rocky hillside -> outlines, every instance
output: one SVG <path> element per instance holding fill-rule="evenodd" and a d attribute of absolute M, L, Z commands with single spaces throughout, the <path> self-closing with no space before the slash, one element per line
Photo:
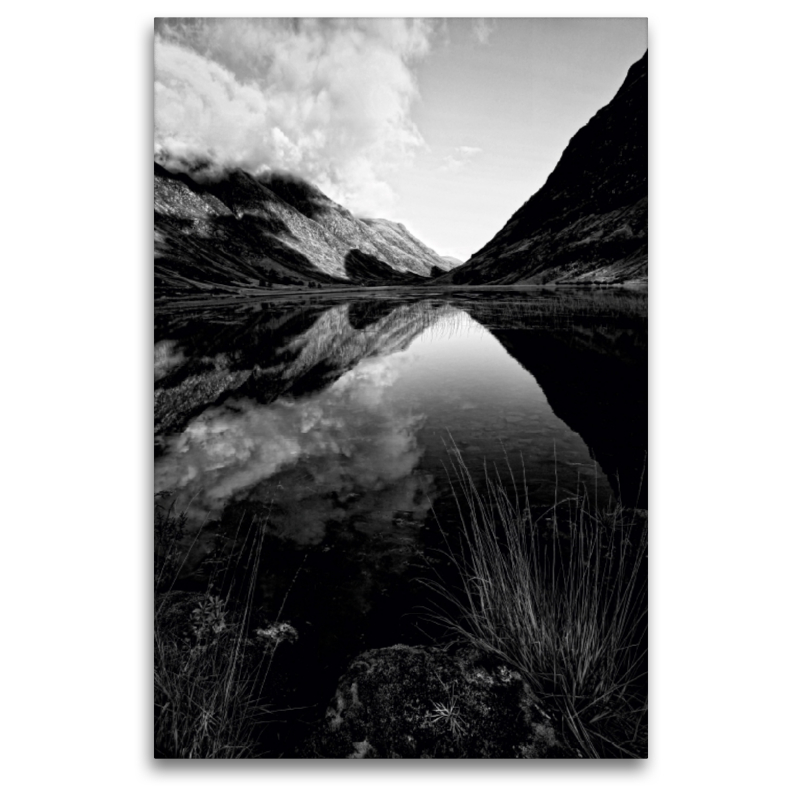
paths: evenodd
<path fill-rule="evenodd" d="M 429 277 L 433 268 L 446 270 L 452 268 L 450 258 L 440 256 L 412 235 L 403 224 L 381 219 L 365 219 L 361 221 L 369 228 L 372 235 L 391 249 L 391 253 L 386 252 L 386 257 L 393 259 L 392 263 L 405 270 Z M 419 263 L 431 266 L 424 273 L 419 271 Z"/>
<path fill-rule="evenodd" d="M 466 284 L 535 284 L 566 281 L 617 282 L 647 278 L 647 58 L 646 54 L 630 68 L 623 84 L 611 102 L 603 108 L 572 138 L 545 184 L 512 217 L 497 235 L 462 266 L 439 278 L 436 282 Z"/>
<path fill-rule="evenodd" d="M 256 177 L 238 169 L 200 182 L 187 174 L 173 173 L 156 162 L 154 169 L 155 277 L 156 291 L 203 289 L 225 286 L 337 283 L 368 285 L 417 282 L 430 276 L 433 270 L 448 270 L 453 265 L 413 237 L 403 225 L 382 220 L 361 220 L 308 183 L 276 172 Z"/>

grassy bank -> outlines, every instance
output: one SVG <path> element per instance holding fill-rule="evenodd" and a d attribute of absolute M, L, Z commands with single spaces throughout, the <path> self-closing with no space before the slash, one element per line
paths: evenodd
<path fill-rule="evenodd" d="M 447 535 L 451 549 L 440 581 L 427 581 L 438 600 L 437 618 L 448 638 L 473 646 L 501 669 L 512 668 L 569 752 L 592 758 L 646 757 L 647 748 L 647 515 L 618 507 L 598 508 L 584 489 L 546 509 L 532 508 L 524 494 L 510 494 L 497 474 L 478 484 L 456 453 L 454 488 L 462 518 Z M 244 535 L 244 541 L 208 557 L 207 581 L 201 590 L 178 581 L 185 555 L 191 548 L 182 518 L 167 514 L 156 517 L 155 694 L 155 747 L 157 756 L 176 758 L 247 758 L 282 755 L 295 751 L 273 741 L 276 704 L 285 703 L 298 684 L 296 648 L 282 644 L 297 639 L 296 630 L 281 620 L 283 605 L 268 618 L 256 596 L 265 526 Z M 418 701 L 429 710 L 437 733 L 459 708 L 465 713 L 471 683 L 457 699 L 440 697 L 436 687 Z M 475 752 L 491 752 L 497 730 Z M 446 659 L 434 649 L 418 657 Z M 473 737 L 485 734 L 476 721 Z M 292 656 L 281 669 L 281 658 Z M 460 741 L 463 732 L 450 731 Z"/>
<path fill-rule="evenodd" d="M 451 635 L 499 658 L 520 673 L 538 698 L 561 722 L 562 727 L 586 757 L 647 757 L 647 524 L 644 515 L 617 507 L 597 510 L 585 489 L 537 515 L 524 497 L 508 495 L 499 478 L 488 477 L 486 490 L 479 491 L 459 454 L 454 455 L 455 489 L 459 496 L 463 532 L 448 558 L 460 579 L 455 590 L 449 582 L 431 582 L 440 599 L 435 615 Z"/>
<path fill-rule="evenodd" d="M 262 748 L 273 710 L 271 705 L 270 668 L 278 646 L 297 637 L 296 631 L 285 622 L 261 620 L 253 606 L 264 532 L 263 525 L 246 538 L 235 557 L 218 560 L 219 568 L 213 570 L 203 592 L 175 589 L 182 566 L 181 553 L 186 553 L 185 518 L 157 510 L 155 545 L 154 690 L 155 756 L 163 758 L 249 758 L 264 755 Z"/>

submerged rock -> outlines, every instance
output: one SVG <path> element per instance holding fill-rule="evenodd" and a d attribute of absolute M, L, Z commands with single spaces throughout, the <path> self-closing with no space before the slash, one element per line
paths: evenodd
<path fill-rule="evenodd" d="M 305 743 L 301 756 L 323 758 L 567 758 L 575 755 L 560 741 L 548 716 L 540 707 L 519 674 L 499 664 L 487 662 L 477 651 L 469 649 L 450 654 L 438 648 L 397 645 L 363 653 L 354 660 L 341 678 L 324 720 Z"/>

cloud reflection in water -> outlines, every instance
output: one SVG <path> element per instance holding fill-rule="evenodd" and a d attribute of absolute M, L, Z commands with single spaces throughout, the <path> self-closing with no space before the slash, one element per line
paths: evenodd
<path fill-rule="evenodd" d="M 246 502 L 249 508 L 258 508 L 274 533 L 308 546 L 323 540 L 327 525 L 340 523 L 362 531 L 384 530 L 395 520 L 421 523 L 430 508 L 431 477 L 415 471 L 423 451 L 416 438 L 424 417 L 398 405 L 387 390 L 396 381 L 405 352 L 365 360 L 318 395 L 310 398 L 282 399 L 264 406 L 248 398 L 230 399 L 221 405 L 204 410 L 182 433 L 170 437 L 155 467 L 155 491 L 171 493 L 178 511 L 186 509 L 191 529 L 219 521 L 227 505 Z"/>

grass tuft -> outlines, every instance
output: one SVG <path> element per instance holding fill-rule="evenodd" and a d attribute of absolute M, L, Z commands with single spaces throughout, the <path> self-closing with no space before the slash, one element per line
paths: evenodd
<path fill-rule="evenodd" d="M 555 715 L 586 757 L 647 757 L 647 724 L 647 524 L 643 514 L 619 507 L 597 510 L 584 489 L 535 517 L 525 496 L 508 494 L 498 476 L 487 475 L 486 489 L 480 492 L 457 450 L 452 457 L 463 532 L 459 549 L 451 549 L 447 558 L 458 576 L 457 587 L 438 579 L 428 583 L 439 598 L 433 615 L 454 637 L 498 658 L 520 673 L 540 701 Z"/>
<path fill-rule="evenodd" d="M 220 574 L 211 580 L 205 592 L 176 591 L 172 585 L 177 578 L 182 560 L 178 555 L 185 530 L 185 518 L 164 513 L 156 516 L 156 586 L 154 638 L 154 657 L 155 751 L 157 756 L 171 758 L 248 758 L 260 756 L 259 745 L 272 713 L 268 698 L 268 676 L 275 652 L 282 642 L 297 640 L 297 633 L 288 623 L 280 622 L 255 627 L 254 602 L 257 572 L 265 530 L 263 523 L 239 558 L 244 561 L 245 582 L 234 595 L 233 584 Z M 222 595 L 215 586 L 227 584 L 231 587 Z"/>

